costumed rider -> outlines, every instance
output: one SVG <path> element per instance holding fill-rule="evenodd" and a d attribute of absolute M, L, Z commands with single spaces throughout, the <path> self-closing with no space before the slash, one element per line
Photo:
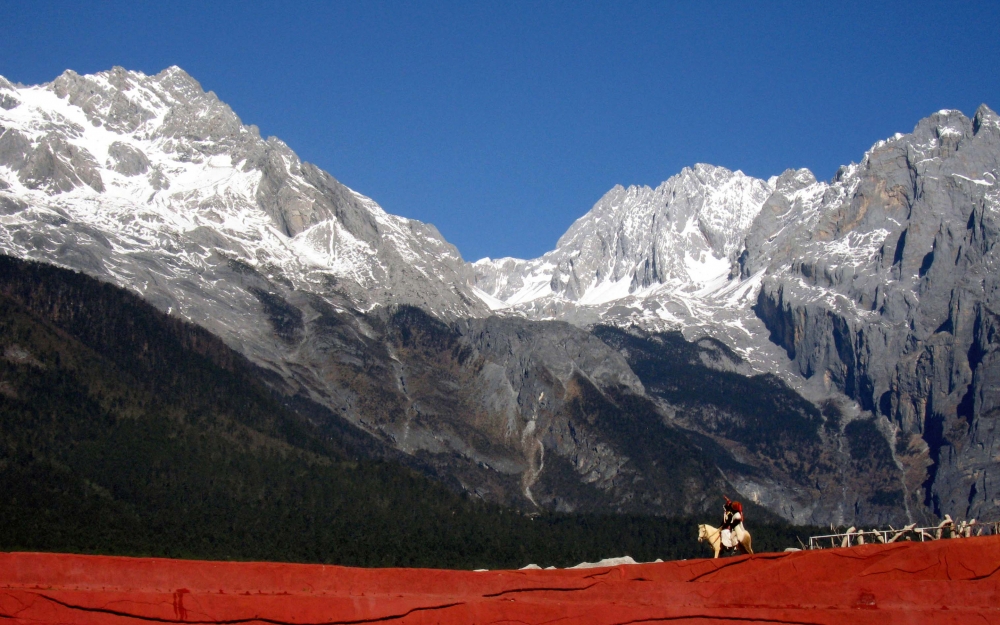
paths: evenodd
<path fill-rule="evenodd" d="M 723 522 L 721 530 L 721 539 L 723 546 L 729 549 L 735 549 L 745 535 L 745 530 L 742 524 L 744 519 L 742 504 L 738 501 L 731 501 L 727 496 L 725 498 Z"/>

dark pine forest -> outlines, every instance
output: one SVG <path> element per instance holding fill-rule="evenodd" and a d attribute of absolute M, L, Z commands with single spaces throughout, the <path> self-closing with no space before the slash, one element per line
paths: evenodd
<path fill-rule="evenodd" d="M 345 422 L 335 427 L 317 425 L 265 384 L 257 368 L 206 331 L 157 311 L 132 294 L 75 272 L 0 256 L 0 551 L 30 550 L 211 559 L 262 560 L 333 563 L 342 565 L 471 568 L 516 568 L 529 563 L 562 566 L 627 554 L 641 561 L 707 556 L 708 548 L 696 542 L 696 523 L 716 520 L 598 515 L 532 514 L 492 505 L 450 490 L 410 467 L 372 455 L 368 435 Z M 754 545 L 760 551 L 796 545 L 811 529 L 755 522 Z"/>

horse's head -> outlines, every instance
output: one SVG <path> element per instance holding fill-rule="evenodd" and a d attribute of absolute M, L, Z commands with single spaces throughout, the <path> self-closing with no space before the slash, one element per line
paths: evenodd
<path fill-rule="evenodd" d="M 702 523 L 699 527 L 698 542 L 702 543 L 707 536 L 706 526 Z"/>

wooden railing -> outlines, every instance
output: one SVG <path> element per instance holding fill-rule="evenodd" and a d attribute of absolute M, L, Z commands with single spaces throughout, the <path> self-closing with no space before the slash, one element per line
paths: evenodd
<path fill-rule="evenodd" d="M 956 522 L 948 514 L 938 526 L 927 527 L 916 527 L 916 523 L 900 528 L 861 530 L 852 527 L 843 532 L 809 537 L 808 549 L 818 549 L 840 547 L 847 547 L 869 543 L 891 543 L 903 540 L 918 541 L 1000 534 L 1000 521 L 985 522 L 976 520 Z"/>

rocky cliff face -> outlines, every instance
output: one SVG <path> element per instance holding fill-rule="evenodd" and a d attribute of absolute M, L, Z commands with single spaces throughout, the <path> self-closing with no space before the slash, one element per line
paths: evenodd
<path fill-rule="evenodd" d="M 956 111 L 942 111 L 920 122 L 913 133 L 878 142 L 859 163 L 842 167 L 831 183 L 818 182 L 809 170 L 790 170 L 766 182 L 703 165 L 683 172 L 656 189 L 613 189 L 558 242 L 557 249 L 534 261 L 507 259 L 476 262 L 477 285 L 515 311 L 533 318 L 564 318 L 583 325 L 601 322 L 653 330 L 678 329 L 688 338 L 714 337 L 737 351 L 751 371 L 772 371 L 817 403 L 845 396 L 856 403 L 843 405 L 842 434 L 862 426 L 889 444 L 903 498 L 879 496 L 900 501 L 912 519 L 949 513 L 965 517 L 997 516 L 1000 503 L 992 475 L 1000 453 L 993 434 L 996 415 L 996 257 L 998 193 L 998 117 L 984 104 L 971 120 Z"/>
<path fill-rule="evenodd" d="M 829 186 L 790 176 L 787 185 L 772 196 L 753 225 L 741 263 L 743 275 L 765 272 L 755 310 L 771 331 L 771 339 L 785 348 L 801 376 L 817 379 L 857 400 L 862 407 L 888 421 L 898 463 L 903 467 L 909 508 L 970 517 L 995 516 L 999 511 L 993 475 L 1000 450 L 992 434 L 997 416 L 996 322 L 997 298 L 997 212 L 1000 207 L 997 178 L 1000 167 L 1000 125 L 996 114 L 983 105 L 972 120 L 956 111 L 942 111 L 922 121 L 910 135 L 900 135 L 876 145 L 859 164 L 843 169 Z"/>
<path fill-rule="evenodd" d="M 0 251 L 70 267 L 135 291 L 161 309 L 202 325 L 262 367 L 271 386 L 310 419 L 356 424 L 454 488 L 527 507 L 678 514 L 710 509 L 721 491 L 734 490 L 789 519 L 805 522 L 884 523 L 935 516 L 994 516 L 998 381 L 995 244 L 1000 124 L 984 105 L 973 120 L 947 110 L 922 121 L 912 134 L 885 140 L 825 184 L 803 169 L 764 181 L 705 164 L 686 169 L 655 189 L 615 187 L 542 258 L 464 261 L 432 226 L 394 216 L 306 162 L 276 138 L 265 139 L 178 67 L 152 76 L 116 69 L 89 77 L 67 72 L 50 84 L 29 88 L 0 81 Z"/>

